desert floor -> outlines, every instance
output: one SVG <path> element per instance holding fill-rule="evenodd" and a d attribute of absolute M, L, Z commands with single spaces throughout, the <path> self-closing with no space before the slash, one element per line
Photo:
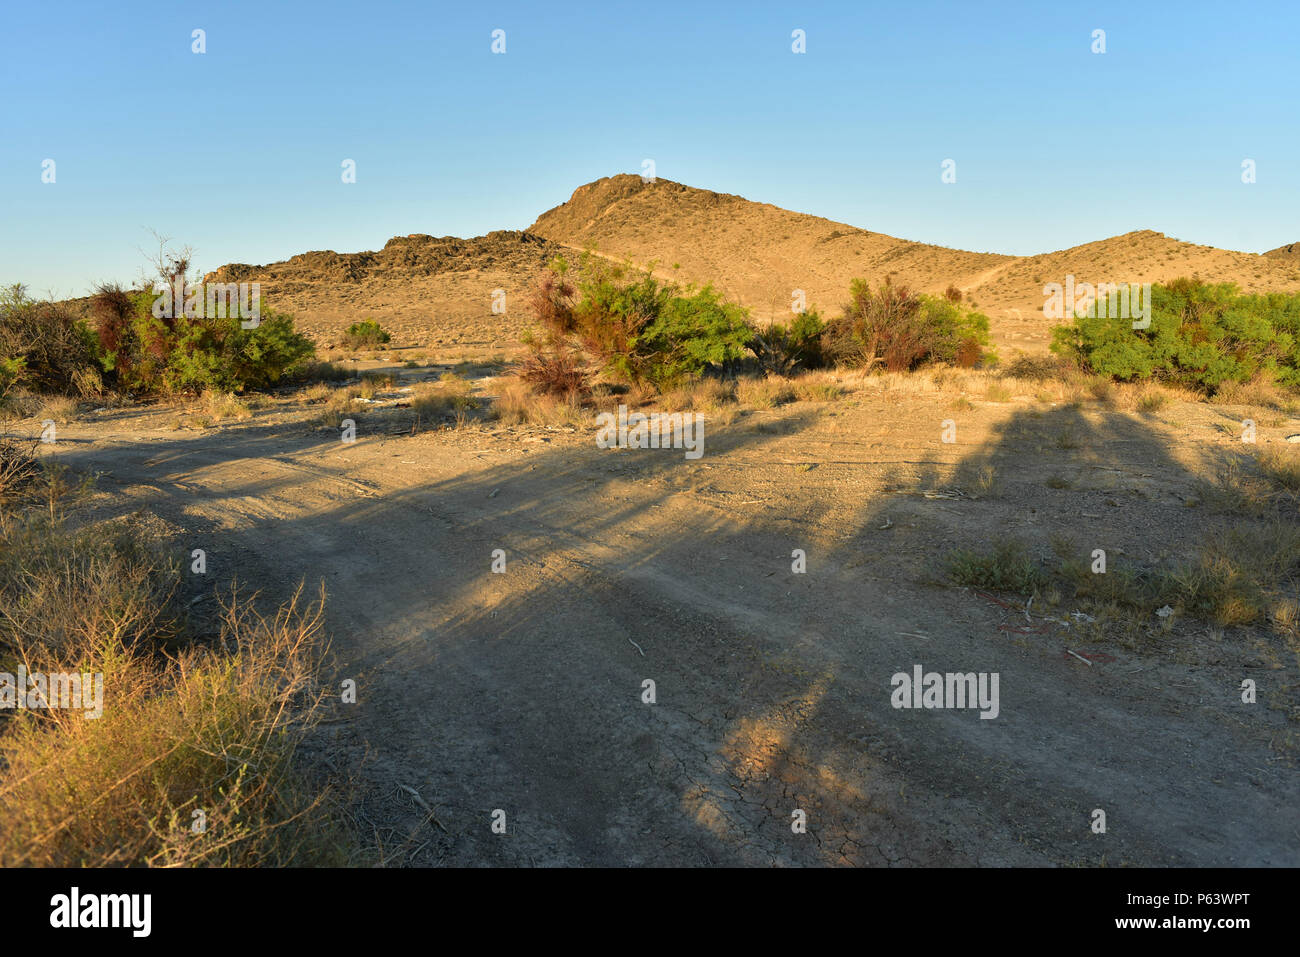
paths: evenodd
<path fill-rule="evenodd" d="M 1232 521 L 1198 500 L 1197 476 L 1232 452 L 1240 409 L 1179 402 L 1151 414 L 1016 395 L 996 402 L 886 376 L 835 402 L 799 402 L 706 427 L 705 456 L 692 462 L 678 450 L 599 450 L 591 430 L 481 424 L 411 433 L 398 390 L 357 416 L 357 442 L 346 445 L 293 396 L 282 397 L 245 420 L 186 430 L 175 407 L 140 407 L 91 412 L 61 429 L 53 452 L 67 465 L 100 473 L 93 506 L 101 517 L 145 510 L 173 528 L 178 549 L 205 548 L 209 573 L 188 578 L 186 600 L 200 623 L 216 609 L 213 594 L 236 579 L 274 599 L 325 583 L 335 679 L 356 678 L 361 692 L 316 733 L 309 760 L 358 784 L 355 819 L 395 865 L 1299 865 L 1295 652 L 1266 631 L 1152 623 L 1138 639 L 1091 626 L 1066 603 L 1025 608 L 944 583 L 940 561 L 951 547 L 984 548 L 1004 534 L 1043 549 L 1053 536 L 1070 538 L 1084 558 L 1095 548 L 1150 561 L 1189 554 L 1206 527 Z M 977 710 L 895 710 L 890 676 L 919 664 L 928 671 L 1000 673 L 1000 716 L 981 721 Z M 1260 442 L 1279 442 L 1300 424 L 1286 417 L 1260 427 Z M 1259 703 L 1240 702 L 1244 678 L 1258 683 Z M 807 573 L 792 574 L 792 550 L 806 550 Z M 505 550 L 506 573 L 491 573 L 493 549 Z M 807 812 L 807 834 L 792 833 L 794 810 Z M 506 811 L 507 833 L 492 833 L 493 810 Z M 1096 808 L 1106 811 L 1106 834 L 1090 830 Z M 946 419 L 957 424 L 956 443 L 939 441 Z M 656 704 L 642 703 L 643 680 L 655 681 Z"/>

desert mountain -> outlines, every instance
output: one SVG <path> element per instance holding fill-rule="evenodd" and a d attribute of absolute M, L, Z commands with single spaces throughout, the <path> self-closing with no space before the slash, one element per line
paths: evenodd
<path fill-rule="evenodd" d="M 660 273 L 675 273 L 689 281 L 710 282 L 752 308 L 758 317 L 789 315 L 792 290 L 803 289 L 809 303 L 832 312 L 844 301 L 850 281 L 857 276 L 875 284 L 888 278 L 924 292 L 942 293 L 951 283 L 991 319 L 998 344 L 1032 350 L 1046 346 L 1052 324 L 1042 316 L 1044 283 L 1065 281 L 1067 273 L 1082 282 L 1164 282 L 1184 275 L 1237 283 L 1245 291 L 1300 290 L 1300 252 L 1288 261 L 1278 249 L 1264 256 L 1185 243 L 1146 229 L 1063 250 L 1027 257 L 970 252 L 909 241 L 729 195 L 700 190 L 663 180 L 648 184 L 636 175 L 619 175 L 580 187 L 568 202 L 543 214 L 528 231 L 571 247 L 593 246 L 603 254 L 644 263 L 657 261 Z"/>
<path fill-rule="evenodd" d="M 992 319 L 998 345 L 1034 350 L 1046 347 L 1052 323 L 1042 317 L 1043 285 L 1072 275 L 1080 282 L 1162 282 L 1184 275 L 1237 283 L 1245 291 L 1300 290 L 1300 243 L 1258 255 L 1184 243 L 1155 231 L 1141 230 L 1059 251 L 1026 257 L 958 250 L 903 239 L 729 195 L 698 189 L 661 179 L 649 184 L 636 175 L 617 175 L 579 187 L 568 201 L 546 212 L 525 232 L 495 232 L 471 240 L 415 235 L 391 239 L 378 253 L 309 252 L 269 266 L 227 265 L 208 277 L 222 281 L 259 280 L 269 303 L 296 315 L 305 330 L 327 343 L 352 321 L 373 316 L 393 331 L 399 344 L 509 346 L 529 324 L 525 303 L 529 285 L 541 267 L 559 252 L 571 258 L 584 249 L 642 265 L 654 263 L 658 274 L 700 284 L 708 282 L 751 309 L 760 320 L 789 315 L 793 291 L 802 289 L 808 303 L 831 313 L 844 301 L 850 281 L 858 276 L 876 284 L 887 278 L 925 292 L 940 293 L 953 284 Z M 505 291 L 506 313 L 492 313 L 493 291 Z"/>

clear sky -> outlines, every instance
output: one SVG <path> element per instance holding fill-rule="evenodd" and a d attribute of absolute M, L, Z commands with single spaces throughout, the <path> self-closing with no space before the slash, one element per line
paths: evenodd
<path fill-rule="evenodd" d="M 97 280 L 137 278 L 152 229 L 194 247 L 203 270 L 231 261 L 265 263 L 313 249 L 372 250 L 398 234 L 471 235 L 525 227 L 584 183 L 654 161 L 660 177 L 815 214 L 905 238 L 982 251 L 1031 255 L 1146 227 L 1192 242 L 1259 252 L 1300 239 L 1300 3 L 1090 2 L 599 3 L 277 2 L 40 2 L 5 3 L 0 34 L 0 282 L 24 281 L 37 293 L 81 296 Z M 956 161 L 956 183 L 940 182 L 944 159 Z M 356 161 L 356 183 L 340 181 L 345 158 Z M 1241 182 L 1244 159 L 1256 161 L 1256 183 Z M 806 31 L 806 54 L 791 52 L 795 29 Z M 206 53 L 191 52 L 195 29 L 205 30 Z M 491 52 L 495 29 L 505 30 L 506 53 Z M 1106 53 L 1091 52 L 1096 29 L 1105 30 Z M 54 159 L 55 183 L 42 183 L 44 160 Z"/>

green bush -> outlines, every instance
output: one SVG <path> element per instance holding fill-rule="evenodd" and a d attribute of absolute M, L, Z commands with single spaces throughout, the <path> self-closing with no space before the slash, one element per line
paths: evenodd
<path fill-rule="evenodd" d="M 711 286 L 683 288 L 626 265 L 613 265 L 584 254 L 581 280 L 576 287 L 576 303 L 563 278 L 568 265 L 558 260 L 543 275 L 533 307 L 549 338 L 546 349 L 571 340 L 590 356 L 605 374 L 622 381 L 651 384 L 662 390 L 712 367 L 725 367 L 742 359 L 753 332 L 745 309 L 725 301 Z"/>
<path fill-rule="evenodd" d="M 1248 381 L 1260 373 L 1271 375 L 1281 386 L 1300 390 L 1300 294 L 1277 293 L 1244 295 L 1232 283 L 1212 284 L 1180 278 L 1168 284 L 1151 287 L 1151 321 L 1148 329 L 1133 329 L 1131 318 L 1076 316 L 1072 324 L 1054 329 L 1052 348 L 1058 354 L 1079 362 L 1085 369 L 1123 381 L 1157 378 L 1211 394 L 1227 383 Z"/>
<path fill-rule="evenodd" d="M 972 311 L 949 299 L 915 294 L 903 286 L 895 286 L 888 280 L 874 290 L 863 280 L 857 278 L 850 286 L 850 302 L 844 306 L 841 315 L 827 323 L 822 339 L 822 351 L 828 360 L 870 369 L 878 365 L 895 372 L 908 371 L 928 361 L 940 361 L 972 366 L 985 357 L 985 348 L 989 342 L 987 317 Z"/>
<path fill-rule="evenodd" d="M 786 376 L 798 369 L 812 369 L 823 365 L 824 360 L 821 341 L 825 330 L 825 324 L 816 310 L 810 309 L 798 315 L 788 324 L 774 322 L 764 329 L 755 333 L 747 345 L 764 371 L 768 374 Z"/>
<path fill-rule="evenodd" d="M 633 348 L 646 358 L 647 377 L 658 386 L 667 386 L 712 367 L 724 367 L 743 358 L 753 332 L 746 309 L 726 302 L 710 285 L 681 296 L 673 286 L 664 307 L 634 340 Z"/>
<path fill-rule="evenodd" d="M 223 318 L 154 315 L 155 293 L 149 291 L 130 293 L 113 286 L 101 286 L 92 305 L 99 341 L 99 357 L 105 371 L 120 387 L 137 392 L 235 392 L 272 386 L 315 355 L 310 339 L 295 331 L 292 318 L 259 303 L 260 321 L 256 327 L 244 329 L 240 317 L 231 314 Z"/>
<path fill-rule="evenodd" d="M 992 360 L 994 356 L 990 349 L 989 320 L 985 315 L 962 306 L 959 301 L 946 296 L 940 297 L 921 295 L 920 323 L 930 331 L 930 347 L 922 361 L 946 362 L 967 368 Z"/>
<path fill-rule="evenodd" d="M 353 349 L 373 348 L 391 342 L 391 334 L 382 328 L 378 322 L 370 319 L 365 319 L 350 326 L 344 335 L 343 342 L 345 347 Z"/>

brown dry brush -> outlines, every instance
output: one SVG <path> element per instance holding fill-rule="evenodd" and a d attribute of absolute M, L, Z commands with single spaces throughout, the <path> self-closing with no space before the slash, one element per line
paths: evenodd
<path fill-rule="evenodd" d="M 41 470 L 37 455 L 38 439 L 18 439 L 11 437 L 1 437 L 0 442 L 0 508 L 4 507 L 12 497 L 23 494 L 29 488 L 39 475 Z"/>
<path fill-rule="evenodd" d="M 910 371 L 942 345 L 937 330 L 922 319 L 922 298 L 904 285 L 895 285 L 888 279 L 873 290 L 865 281 L 855 280 L 851 287 L 851 299 L 840 316 L 828 323 L 822 347 L 829 358 L 869 370 L 881 364 L 890 372 Z"/>
<path fill-rule="evenodd" d="M 569 347 L 561 339 L 537 347 L 523 360 L 517 375 L 536 394 L 566 399 L 583 398 L 590 394 L 589 376 L 578 353 Z"/>
<path fill-rule="evenodd" d="M 4 709 L 0 719 L 0 866 L 236 866 L 346 863 L 356 855 L 354 834 L 340 825 L 335 791 L 312 780 L 296 754 L 323 714 L 328 700 L 320 676 L 327 649 L 322 630 L 325 594 L 306 602 L 301 587 L 272 613 L 260 611 L 258 596 L 231 591 L 221 606 L 220 639 L 211 645 L 189 641 L 172 598 L 180 572 L 164 543 L 130 520 L 73 523 L 53 509 L 29 507 L 39 498 L 41 470 L 32 488 L 7 497 L 0 509 L 0 671 L 102 676 L 102 715 L 91 719 L 83 708 Z"/>
<path fill-rule="evenodd" d="M 7 824 L 0 838 L 0 864 L 7 866 L 262 866 L 344 862 L 346 841 L 330 819 L 330 792 L 311 787 L 294 760 L 299 745 L 322 716 L 325 699 L 318 672 L 323 599 L 303 604 L 300 590 L 271 617 L 262 616 L 251 599 L 232 593 L 223 607 L 221 649 L 188 649 L 167 660 L 129 652 L 111 643 L 80 661 L 76 671 L 104 675 L 103 715 L 89 720 L 78 711 L 23 711 L 10 718 L 0 738 L 0 814 Z"/>
<path fill-rule="evenodd" d="M 62 303 L 29 299 L 21 285 L 4 290 L 4 306 L 0 310 L 0 358 L 20 358 L 23 363 L 22 383 L 32 390 L 44 394 L 75 394 L 87 383 L 86 374 L 97 372 L 91 334 L 83 322 Z"/>
<path fill-rule="evenodd" d="M 565 277 L 553 268 L 547 268 L 540 276 L 528 299 L 530 309 L 549 335 L 553 337 L 563 337 L 575 332 L 574 311 L 576 288 Z"/>
<path fill-rule="evenodd" d="M 590 394 L 590 376 L 582 354 L 568 343 L 568 338 L 580 332 L 575 311 L 577 289 L 554 264 L 541 272 L 529 298 L 529 307 L 542 328 L 542 338 L 525 340 L 531 349 L 515 375 L 533 394 L 575 401 L 585 400 Z"/>

